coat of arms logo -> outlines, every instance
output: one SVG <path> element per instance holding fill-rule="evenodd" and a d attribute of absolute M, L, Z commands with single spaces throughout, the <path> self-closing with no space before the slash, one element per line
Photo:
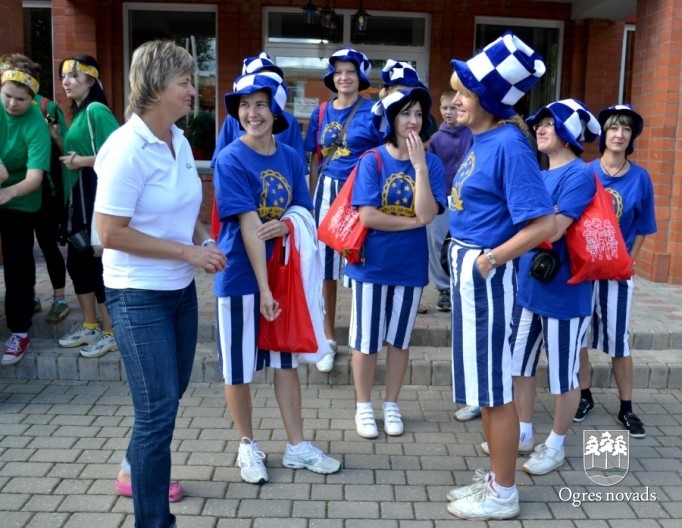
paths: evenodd
<path fill-rule="evenodd" d="M 620 482 L 627 474 L 629 467 L 629 432 L 621 430 L 609 431 L 583 430 L 583 463 L 585 472 L 590 480 L 599 486 L 612 486 Z"/>

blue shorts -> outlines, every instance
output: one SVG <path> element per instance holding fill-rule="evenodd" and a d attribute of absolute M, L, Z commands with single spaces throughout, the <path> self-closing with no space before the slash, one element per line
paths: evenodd
<path fill-rule="evenodd" d="M 486 407 L 497 407 L 513 401 L 513 383 L 511 369 L 511 353 L 509 342 L 511 316 L 516 286 L 516 276 L 512 260 L 492 270 L 485 280 L 480 273 L 476 260 L 484 252 L 483 248 L 464 247 L 453 240 L 449 249 L 449 260 L 451 268 L 452 310 L 452 356 L 453 398 L 456 403 Z"/>
<path fill-rule="evenodd" d="M 283 369 L 298 368 L 298 354 L 273 352 L 257 348 L 258 325 L 260 314 L 260 304 L 259 295 L 255 294 L 227 297 L 218 297 L 216 301 L 217 341 L 217 348 L 218 360 L 226 385 L 238 385 L 252 382 L 254 373 L 261 370 L 266 366 Z"/>
<path fill-rule="evenodd" d="M 536 314 L 516 304 L 513 310 L 510 343 L 512 354 L 512 376 L 534 377 L 543 344 L 546 351 L 549 386 L 551 394 L 562 394 L 579 387 L 578 373 L 579 369 L 579 354 L 583 339 L 589 327 L 590 317 L 578 317 L 567 320 L 561 320 Z"/>
<path fill-rule="evenodd" d="M 593 298 L 594 310 L 592 321 L 592 347 L 606 353 L 612 358 L 627 357 L 631 355 L 629 340 L 630 335 L 629 330 L 630 316 L 634 286 L 633 278 L 627 280 L 617 281 L 606 280 L 600 281 L 595 281 Z"/>
<path fill-rule="evenodd" d="M 324 174 L 319 177 L 315 191 L 314 204 L 315 209 L 314 213 L 316 225 L 319 226 L 329 210 L 330 205 L 334 200 L 343 186 L 344 182 L 330 177 Z M 328 247 L 322 242 L 318 242 L 318 247 L 321 254 L 324 268 L 324 280 L 335 280 L 340 279 L 343 262 L 345 261 L 338 252 Z"/>
<path fill-rule="evenodd" d="M 350 278 L 352 293 L 352 302 L 348 341 L 350 347 L 364 354 L 374 354 L 383 348 L 384 341 L 401 350 L 408 349 L 418 310 L 423 288 L 419 287 L 392 286 L 359 282 Z"/>

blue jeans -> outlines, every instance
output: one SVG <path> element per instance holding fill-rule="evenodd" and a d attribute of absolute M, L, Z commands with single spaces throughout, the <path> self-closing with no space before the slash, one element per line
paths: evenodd
<path fill-rule="evenodd" d="M 113 328 L 124 364 L 135 412 L 133 432 L 126 455 L 131 467 L 135 523 L 136 528 L 167 528 L 175 525 L 175 518 L 170 513 L 168 498 L 171 467 L 170 447 L 180 400 L 189 383 L 196 348 L 198 325 L 198 311 L 195 281 L 182 290 L 164 291 L 106 288 L 106 302 L 113 324 Z"/>

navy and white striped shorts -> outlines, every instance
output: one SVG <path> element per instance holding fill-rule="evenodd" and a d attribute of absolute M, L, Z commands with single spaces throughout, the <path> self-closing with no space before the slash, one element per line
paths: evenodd
<path fill-rule="evenodd" d="M 316 225 L 319 226 L 329 210 L 330 205 L 334 200 L 343 186 L 344 182 L 330 177 L 324 174 L 319 177 L 315 192 L 314 205 L 315 209 L 314 213 Z M 339 253 L 328 247 L 322 242 L 318 240 L 318 249 L 322 255 L 324 268 L 324 280 L 336 280 L 340 278 L 344 260 Z"/>
<path fill-rule="evenodd" d="M 419 287 L 392 286 L 368 283 L 362 283 L 351 279 L 352 297 L 352 302 L 348 342 L 350 347 L 364 354 L 374 354 L 382 350 L 384 341 L 401 350 L 408 349 L 418 310 L 423 288 Z"/>
<path fill-rule="evenodd" d="M 515 304 L 512 315 L 510 345 L 512 353 L 512 376 L 535 377 L 543 343 L 546 352 L 549 386 L 551 394 L 562 394 L 579 387 L 578 373 L 579 369 L 579 356 L 581 345 L 589 327 L 590 317 L 578 317 L 567 320 L 561 320 L 540 315 Z"/>
<path fill-rule="evenodd" d="M 616 281 L 609 280 L 595 281 L 593 301 L 594 309 L 592 321 L 592 347 L 602 351 L 613 358 L 627 357 L 631 355 L 629 340 L 630 316 L 634 286 L 634 278 L 626 280 Z"/>

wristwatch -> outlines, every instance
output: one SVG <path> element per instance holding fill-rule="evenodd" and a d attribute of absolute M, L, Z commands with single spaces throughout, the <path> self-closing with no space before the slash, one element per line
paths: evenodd
<path fill-rule="evenodd" d="M 491 250 L 486 253 L 486 255 L 492 267 L 495 268 L 498 266 L 498 263 L 495 258 Z"/>

